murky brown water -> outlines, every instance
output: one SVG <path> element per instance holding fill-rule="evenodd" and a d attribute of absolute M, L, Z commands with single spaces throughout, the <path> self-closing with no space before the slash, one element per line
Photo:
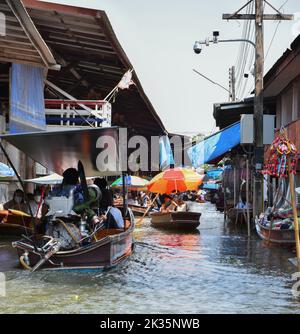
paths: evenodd
<path fill-rule="evenodd" d="M 223 214 L 217 213 L 211 204 L 195 205 L 195 208 L 203 213 L 201 225 L 197 233 L 168 233 L 152 228 L 147 219 L 141 227 L 136 229 L 135 235 L 137 243 L 135 254 L 125 263 L 116 269 L 103 273 L 60 273 L 38 272 L 33 274 L 17 269 L 15 252 L 10 247 L 10 241 L 0 241 L 0 271 L 5 272 L 7 279 L 7 297 L 0 297 L 0 313 L 300 313 L 300 300 L 296 300 L 291 293 L 293 282 L 290 275 L 296 270 L 289 262 L 287 258 L 296 256 L 288 250 L 269 248 L 254 235 L 249 242 L 244 232 L 231 231 L 223 226 Z"/>

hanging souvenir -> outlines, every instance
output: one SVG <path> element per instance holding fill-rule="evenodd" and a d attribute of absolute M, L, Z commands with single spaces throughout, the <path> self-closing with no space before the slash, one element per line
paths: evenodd
<path fill-rule="evenodd" d="M 281 129 L 279 134 L 274 140 L 271 145 L 269 152 L 269 156 L 264 166 L 262 173 L 267 174 L 274 177 L 288 177 L 289 168 L 288 164 L 290 161 L 290 171 L 292 174 L 296 174 L 296 170 L 298 158 L 296 146 L 288 139 L 287 133 L 285 129 Z"/>

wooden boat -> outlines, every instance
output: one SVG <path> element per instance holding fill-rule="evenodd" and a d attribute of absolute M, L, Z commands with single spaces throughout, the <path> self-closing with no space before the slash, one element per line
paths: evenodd
<path fill-rule="evenodd" d="M 99 165 L 97 157 L 104 149 L 96 149 L 100 136 L 110 136 L 118 146 L 118 127 L 110 128 L 95 128 L 60 131 L 42 132 L 7 135 L 2 135 L 1 138 L 12 144 L 21 151 L 50 170 L 59 173 L 69 168 L 77 168 L 79 176 L 83 199 L 82 203 L 76 203 L 73 196 L 75 188 L 69 190 L 69 196 L 61 195 L 50 196 L 47 200 L 48 209 L 47 218 L 51 227 L 48 231 L 51 236 L 46 235 L 29 237 L 25 236 L 20 240 L 13 242 L 13 246 L 17 251 L 20 261 L 24 268 L 33 271 L 40 269 L 63 270 L 101 270 L 110 268 L 122 262 L 132 254 L 133 246 L 134 215 L 131 210 L 126 208 L 126 217 L 123 211 L 123 217 L 127 223 L 125 229 L 113 229 L 103 230 L 103 222 L 92 209 L 93 203 L 97 203 L 101 193 L 98 187 L 94 185 L 87 185 L 86 176 L 99 175 L 103 176 L 114 175 L 121 172 L 117 169 L 107 170 L 107 166 Z M 23 183 L 5 149 L 1 146 L 2 151 L 18 177 L 20 183 Z M 112 149 L 110 154 L 117 162 L 117 157 Z M 126 196 L 123 192 L 123 201 Z"/>
<path fill-rule="evenodd" d="M 0 210 L 0 236 L 19 236 L 23 234 L 27 234 L 31 235 L 33 233 L 33 229 L 32 218 L 28 215 L 24 213 L 14 210 Z"/>
<path fill-rule="evenodd" d="M 132 204 L 128 204 L 128 206 L 132 211 L 135 216 L 143 216 L 145 213 L 147 209 L 147 207 L 145 207 L 138 205 Z"/>
<path fill-rule="evenodd" d="M 196 229 L 200 224 L 200 219 L 201 213 L 195 212 L 167 212 L 169 213 L 153 212 L 155 213 L 150 213 L 151 223 L 154 227 L 170 229 L 189 230 Z"/>
<path fill-rule="evenodd" d="M 47 245 L 47 241 L 52 242 L 51 238 L 36 240 L 27 238 L 19 241 L 13 242 L 13 247 L 17 249 L 21 264 L 27 269 L 33 270 L 42 259 L 42 265 L 37 269 L 50 270 L 104 270 L 109 269 L 117 265 L 126 259 L 132 254 L 134 247 L 132 233 L 134 229 L 134 218 L 130 209 L 129 212 L 126 222 L 126 229 L 106 229 L 98 231 L 95 236 L 95 240 L 92 242 L 74 249 L 70 250 L 59 251 L 55 253 L 48 259 L 43 262 L 45 255 L 45 249 L 50 249 Z M 23 256 L 27 256 L 26 262 Z"/>
<path fill-rule="evenodd" d="M 267 227 L 262 225 L 258 219 L 255 224 L 256 226 L 256 230 L 258 234 L 262 239 L 278 245 L 283 245 L 292 247 L 295 246 L 295 231 L 293 230 L 284 230 L 286 229 L 279 230 L 271 229 L 271 230 Z"/>

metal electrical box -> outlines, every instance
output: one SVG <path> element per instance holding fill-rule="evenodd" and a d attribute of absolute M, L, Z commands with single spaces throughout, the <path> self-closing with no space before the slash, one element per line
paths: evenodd
<path fill-rule="evenodd" d="M 264 115 L 263 126 L 263 144 L 266 145 L 267 145 L 272 143 L 274 139 L 275 125 L 275 115 Z"/>
<path fill-rule="evenodd" d="M 241 116 L 241 144 L 254 144 L 254 120 L 253 115 L 250 115 L 244 114 L 242 115 Z M 263 144 L 266 145 L 271 144 L 274 139 L 275 123 L 275 116 L 273 115 L 264 115 L 263 124 Z"/>
<path fill-rule="evenodd" d="M 253 115 L 242 114 L 241 117 L 241 128 L 240 126 L 241 132 L 241 144 L 253 144 L 254 142 L 254 120 Z"/>

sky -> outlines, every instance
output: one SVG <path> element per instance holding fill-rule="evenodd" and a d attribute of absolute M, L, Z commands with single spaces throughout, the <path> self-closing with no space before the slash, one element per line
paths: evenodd
<path fill-rule="evenodd" d="M 233 13 L 246 3 L 246 0 L 122 0 L 47 0 L 51 2 L 105 10 L 110 20 L 118 39 L 133 65 L 147 95 L 169 132 L 188 134 L 192 135 L 198 133 L 209 134 L 217 130 L 213 116 L 213 103 L 228 102 L 228 93 L 218 86 L 211 83 L 192 71 L 195 69 L 228 89 L 229 68 L 237 64 L 241 43 L 220 43 L 216 45 L 204 46 L 202 52 L 198 55 L 193 52 L 193 47 L 195 40 L 201 40 L 212 36 L 212 32 L 216 30 L 220 31 L 220 38 L 226 39 L 241 38 L 243 29 L 243 21 L 222 21 L 222 13 Z M 300 32 L 300 0 L 269 0 L 272 5 L 287 14 L 296 14 L 296 20 L 279 22 L 268 21 L 264 24 L 265 60 L 265 73 L 267 72 Z M 240 98 L 246 97 L 253 87 L 253 78 L 250 74 L 248 78 L 239 82 L 239 86 L 246 86 L 245 93 Z M 246 67 L 246 73 L 250 72 L 252 66 L 249 62 Z M 274 13 L 272 9 L 266 6 L 265 13 Z"/>

